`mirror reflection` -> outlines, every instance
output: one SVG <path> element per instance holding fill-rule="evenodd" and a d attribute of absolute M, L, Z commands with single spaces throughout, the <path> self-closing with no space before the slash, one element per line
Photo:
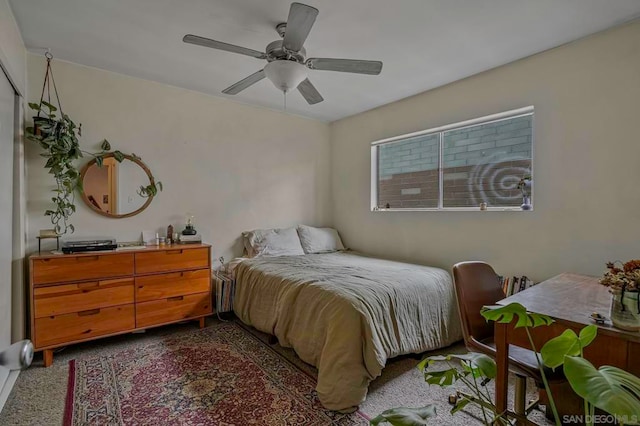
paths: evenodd
<path fill-rule="evenodd" d="M 87 205 L 100 214 L 111 217 L 126 217 L 135 215 L 144 210 L 151 201 L 153 197 L 143 197 L 138 192 L 140 187 L 149 185 L 151 181 L 151 175 L 147 167 L 138 159 L 126 155 L 122 162 L 118 162 L 111 154 L 106 154 L 101 167 L 93 160 L 85 167 L 82 173 L 82 197 Z"/>

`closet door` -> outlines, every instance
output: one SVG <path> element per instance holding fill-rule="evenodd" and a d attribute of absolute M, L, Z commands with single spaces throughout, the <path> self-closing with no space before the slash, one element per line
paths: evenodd
<path fill-rule="evenodd" d="M 13 192 L 13 169 L 14 125 L 15 93 L 12 86 L 3 71 L 0 68 L 0 350 L 11 344 L 11 304 L 12 270 L 11 266 L 12 256 L 12 232 Z"/>

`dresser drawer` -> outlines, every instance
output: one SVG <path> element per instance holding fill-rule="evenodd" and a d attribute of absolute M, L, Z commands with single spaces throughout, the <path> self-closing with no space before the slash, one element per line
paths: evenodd
<path fill-rule="evenodd" d="M 128 253 L 126 254 L 105 254 L 75 255 L 71 256 L 61 255 L 61 257 L 37 259 L 32 260 L 32 279 L 35 286 L 54 283 L 118 277 L 134 274 L 134 254 Z"/>
<path fill-rule="evenodd" d="M 192 318 L 207 315 L 212 313 L 211 294 L 207 292 L 195 294 L 175 297 L 158 300 L 139 303 L 136 304 L 136 328 L 144 327 Z"/>
<path fill-rule="evenodd" d="M 35 319 L 35 344 L 37 348 L 91 338 L 97 336 L 120 332 L 135 328 L 135 310 L 133 304 L 119 306 L 40 318 Z"/>
<path fill-rule="evenodd" d="M 139 277 L 135 281 L 136 301 L 140 302 L 160 299 L 164 299 L 176 296 L 192 294 L 196 293 L 209 292 L 210 288 L 210 275 L 211 273 L 209 269 L 204 269 L 200 270 L 169 273 Z"/>
<path fill-rule="evenodd" d="M 135 253 L 136 270 L 136 274 L 141 274 L 159 272 L 183 270 L 184 269 L 209 268 L 209 251 L 207 247 L 191 249 L 181 248 L 163 250 L 144 253 Z"/>
<path fill-rule="evenodd" d="M 39 318 L 90 310 L 134 303 L 134 278 L 117 279 L 86 282 L 34 288 L 34 317 Z"/>

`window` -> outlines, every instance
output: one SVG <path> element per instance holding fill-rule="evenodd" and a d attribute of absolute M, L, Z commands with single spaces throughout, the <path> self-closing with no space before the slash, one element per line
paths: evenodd
<path fill-rule="evenodd" d="M 523 202 L 522 192 L 518 188 L 519 181 L 532 173 L 533 106 L 521 109 L 374 142 L 371 149 L 372 167 L 372 191 L 371 204 L 372 210 L 450 210 L 479 209 L 481 203 L 486 203 L 488 210 L 518 210 Z"/>

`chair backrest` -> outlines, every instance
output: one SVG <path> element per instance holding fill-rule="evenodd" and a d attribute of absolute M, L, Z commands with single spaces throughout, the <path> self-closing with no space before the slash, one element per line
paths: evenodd
<path fill-rule="evenodd" d="M 494 323 L 488 323 L 480 313 L 482 307 L 486 305 L 493 305 L 505 297 L 504 293 L 500 285 L 498 277 L 494 270 L 488 263 L 474 261 L 457 263 L 453 267 L 453 273 L 458 305 L 461 317 L 464 340 L 467 345 L 475 346 L 474 341 L 479 342 L 494 335 Z"/>

